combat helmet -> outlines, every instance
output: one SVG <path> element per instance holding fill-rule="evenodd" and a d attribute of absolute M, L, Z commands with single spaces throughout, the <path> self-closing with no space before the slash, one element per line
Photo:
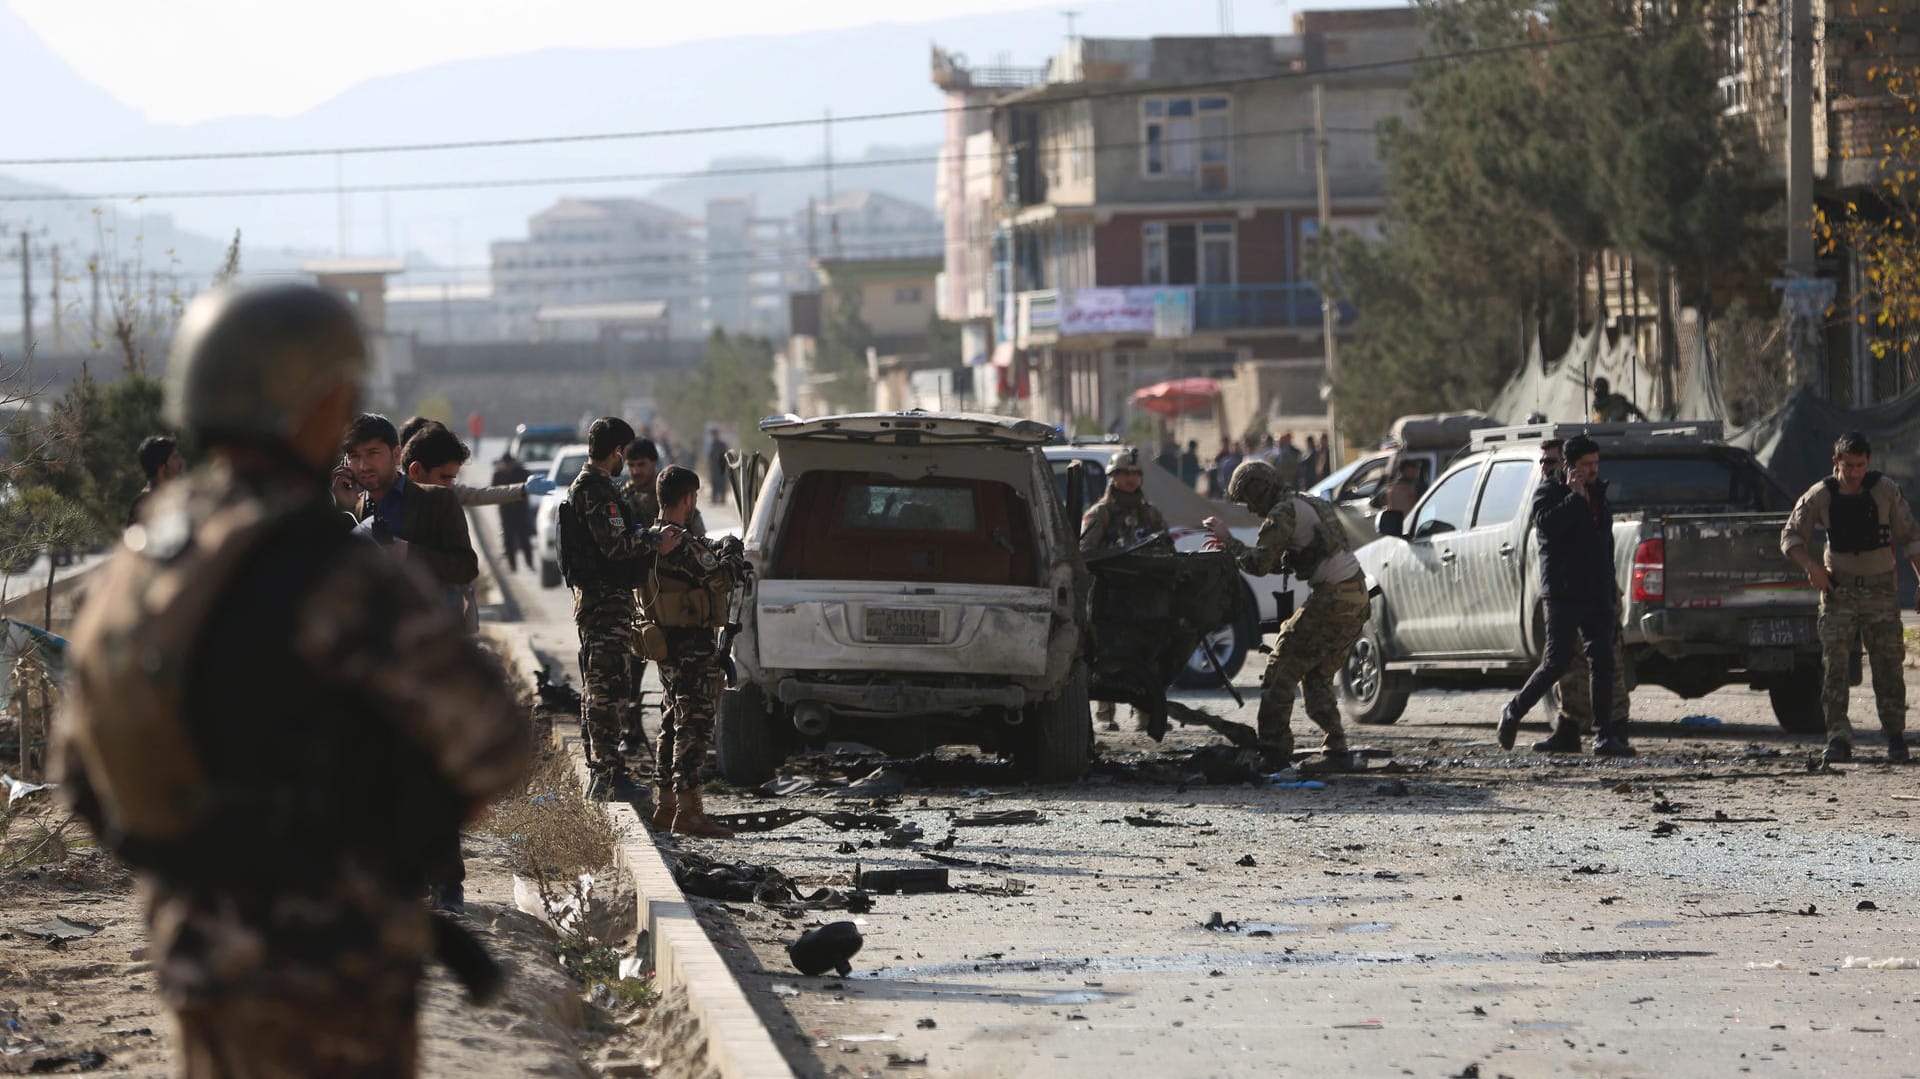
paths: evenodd
<path fill-rule="evenodd" d="M 187 307 L 170 351 L 166 392 L 166 417 L 171 423 L 204 437 L 276 442 L 286 440 L 311 404 L 343 383 L 357 383 L 368 370 L 367 352 L 353 309 L 336 296 L 308 285 L 281 284 L 247 288 L 225 287 L 201 294 Z"/>
<path fill-rule="evenodd" d="M 1285 487 L 1277 471 L 1267 461 L 1255 459 L 1242 462 L 1235 468 L 1227 487 L 1227 500 L 1245 505 L 1253 512 L 1264 515 L 1272 509 Z"/>
<path fill-rule="evenodd" d="M 1126 446 L 1114 452 L 1109 459 L 1107 470 L 1109 474 L 1121 471 L 1130 470 L 1138 473 L 1142 471 L 1139 448 L 1132 446 Z"/>

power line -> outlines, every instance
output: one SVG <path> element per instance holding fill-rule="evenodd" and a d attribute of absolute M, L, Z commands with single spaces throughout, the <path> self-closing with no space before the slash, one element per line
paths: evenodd
<path fill-rule="evenodd" d="M 982 103 L 887 111 L 827 118 L 817 117 L 611 132 L 268 150 L 248 150 L 64 157 L 0 158 L 0 167 L 22 167 L 268 159 L 434 152 L 665 138 L 803 128 L 832 122 L 840 124 L 942 116 L 954 111 L 986 111 L 1003 103 Z M 1048 95 L 1049 103 L 1225 89 L 1270 82 L 1364 73 L 1595 41 L 1643 33 L 1643 28 L 1629 27 L 1556 38 L 1532 39 L 1427 55 L 1335 65 L 1236 78 L 1141 87 L 1137 86 Z M 1662 30 L 1715 21 L 1710 14 L 1662 25 Z"/>
<path fill-rule="evenodd" d="M 980 158 L 1001 161 L 1023 151 L 1019 148 L 991 150 L 979 155 L 937 155 L 789 165 L 750 166 L 677 172 L 598 174 L 509 179 L 480 179 L 381 183 L 350 186 L 322 185 L 271 188 L 162 190 L 145 192 L 25 193 L 0 195 L 0 203 L 190 200 L 235 198 L 325 196 L 503 189 L 618 183 L 651 183 L 746 176 L 809 173 L 831 168 L 864 169 L 919 165 Z M 1130 142 L 1078 147 L 1079 152 L 1103 153 L 1136 150 L 1150 145 L 1169 146 L 1305 134 L 1313 129 L 1297 127 L 1272 130 Z M 1335 133 L 1374 135 L 1372 128 L 1332 128 Z M 1072 153 L 1075 147 L 1047 148 L 1048 154 Z"/>

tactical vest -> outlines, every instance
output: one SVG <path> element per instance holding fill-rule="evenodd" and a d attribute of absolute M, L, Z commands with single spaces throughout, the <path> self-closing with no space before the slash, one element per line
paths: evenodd
<path fill-rule="evenodd" d="M 1282 566 L 1296 577 L 1305 580 L 1312 578 L 1328 559 L 1351 550 L 1347 534 L 1334 506 L 1319 498 L 1295 491 L 1281 497 L 1295 503 L 1295 538 L 1301 542 L 1290 542 L 1281 559 Z M 1300 504 L 1304 504 L 1313 514 L 1313 521 L 1305 521 L 1300 513 Z"/>
<path fill-rule="evenodd" d="M 1861 490 L 1853 495 L 1842 494 L 1837 478 L 1830 476 L 1823 480 L 1829 495 L 1827 531 L 1829 547 L 1837 553 L 1858 554 L 1887 548 L 1891 541 L 1891 527 L 1882 521 L 1879 507 L 1871 492 L 1883 474 L 1870 470 L 1864 478 Z"/>
<path fill-rule="evenodd" d="M 63 752 L 76 754 L 98 799 L 109 832 L 138 842 L 163 843 L 184 837 L 200 824 L 210 804 L 206 776 L 182 714 L 193 649 L 209 614 L 242 564 L 289 516 L 288 508 L 254 498 L 223 505 L 195 525 L 184 492 L 177 492 L 131 529 L 102 571 L 96 601 L 85 605 L 76 621 L 62 730 Z"/>
<path fill-rule="evenodd" d="M 593 535 L 573 503 L 571 490 L 557 509 L 558 551 L 561 571 L 567 586 L 578 589 L 598 587 L 617 589 L 632 589 L 638 586 L 647 568 L 648 559 L 613 560 L 606 557 L 595 541 Z"/>
<path fill-rule="evenodd" d="M 726 625 L 733 584 L 728 574 L 717 571 L 718 561 L 703 540 L 690 536 L 683 537 L 682 544 L 688 548 L 688 557 L 694 559 L 706 573 L 698 583 L 670 569 L 645 574 L 637 589 L 642 620 L 667 628 L 717 628 Z"/>

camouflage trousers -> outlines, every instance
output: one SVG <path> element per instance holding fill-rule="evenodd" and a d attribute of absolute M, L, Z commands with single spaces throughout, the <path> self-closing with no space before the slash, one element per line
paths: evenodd
<path fill-rule="evenodd" d="M 630 717 L 638 713 L 639 692 L 633 663 L 638 651 L 635 602 L 631 590 L 575 590 L 575 620 L 580 642 L 579 663 L 582 674 L 582 730 L 590 766 L 596 771 L 614 771 L 623 765 L 620 743 Z"/>
<path fill-rule="evenodd" d="M 418 1043 L 416 1003 L 411 987 L 404 996 L 392 996 L 373 991 L 347 992 L 310 999 L 293 999 L 268 995 L 239 995 L 217 1002 L 182 1006 L 173 1012 L 181 1074 L 186 1079 L 358 1079 L 406 1079 L 416 1074 Z"/>
<path fill-rule="evenodd" d="M 715 709 L 724 683 L 714 629 L 669 629 L 668 634 L 668 658 L 658 664 L 663 688 L 661 732 L 657 747 L 658 781 L 677 791 L 700 789 L 702 770 L 713 733 Z"/>
<path fill-rule="evenodd" d="M 1300 687 L 1308 718 L 1325 732 L 1325 745 L 1328 752 L 1346 752 L 1347 746 L 1336 700 L 1333 679 L 1344 664 L 1369 615 L 1370 602 L 1364 579 L 1313 587 L 1306 602 L 1279 629 L 1271 659 L 1263 677 L 1257 722 L 1260 741 L 1291 754 L 1293 742 L 1290 724 L 1295 687 Z"/>
<path fill-rule="evenodd" d="M 1904 645 L 1895 574 L 1868 577 L 1834 577 L 1835 588 L 1822 597 L 1817 629 L 1823 655 L 1822 703 L 1828 740 L 1852 741 L 1852 732 L 1848 714 L 1850 656 L 1857 643 L 1865 648 L 1870 668 L 1879 722 L 1889 740 L 1903 735 L 1906 707 L 1903 665 Z"/>
<path fill-rule="evenodd" d="M 1582 657 L 1577 657 L 1566 673 L 1555 685 L 1559 706 L 1553 725 L 1556 731 L 1570 728 L 1576 733 L 1583 735 L 1593 732 L 1593 721 L 1590 686 L 1591 676 L 1590 666 Z M 1613 685 L 1610 711 L 1612 724 L 1623 729 L 1630 720 L 1630 704 L 1621 634 L 1617 630 L 1613 636 Z M 1623 614 L 1623 598 L 1616 592 L 1615 617 L 1616 627 Z"/>

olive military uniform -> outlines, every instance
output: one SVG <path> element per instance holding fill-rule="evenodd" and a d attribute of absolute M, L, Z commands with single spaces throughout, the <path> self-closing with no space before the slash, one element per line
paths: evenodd
<path fill-rule="evenodd" d="M 631 658 L 631 681 L 634 705 L 628 712 L 623 727 L 623 745 L 630 752 L 644 752 L 646 737 L 643 721 L 644 713 L 644 679 L 647 660 L 637 647 Z M 628 522 L 635 529 L 650 529 L 659 519 L 658 493 L 650 486 L 642 486 L 629 479 L 620 486 L 620 494 L 629 511 Z M 697 508 L 690 518 L 687 531 L 690 536 L 704 537 L 707 530 Z"/>
<path fill-rule="evenodd" d="M 218 462 L 157 493 L 104 570 L 75 630 L 76 660 L 59 756 L 62 781 L 78 812 L 149 883 L 151 952 L 162 992 L 177 1018 L 187 1076 L 411 1075 L 415 1053 L 415 998 L 433 934 L 421 893 L 423 864 L 455 838 L 463 818 L 517 780 L 527 761 L 530 733 L 495 665 L 482 654 L 420 569 L 352 536 L 317 480 L 311 498 L 294 497 L 280 475 L 241 475 Z M 193 774 L 196 781 L 164 797 L 195 808 L 176 835 L 146 837 L 155 816 L 139 812 L 127 776 L 158 783 Z M 131 706 L 152 719 L 166 710 L 142 705 L 176 694 L 184 754 L 166 751 L 172 739 L 111 737 Z M 175 633 L 177 655 L 139 633 L 196 601 L 206 612 L 196 631 Z M 229 522 L 247 520 L 249 543 L 216 572 L 198 555 L 240 542 Z M 133 741 L 143 759 L 128 769 L 122 755 Z"/>
<path fill-rule="evenodd" d="M 1083 517 L 1080 547 L 1083 555 L 1128 544 L 1150 535 L 1165 532 L 1168 526 L 1163 514 L 1148 502 L 1142 492 L 1122 492 L 1110 487 L 1106 495 L 1087 510 Z"/>
<path fill-rule="evenodd" d="M 712 737 L 715 711 L 723 684 L 716 630 L 725 623 L 731 583 L 708 542 L 689 536 L 669 553 L 658 557 L 653 571 L 641 584 L 641 617 L 664 631 L 667 655 L 659 663 L 664 696 L 661 730 L 657 750 L 662 785 L 677 793 L 699 791 L 700 775 Z"/>
<path fill-rule="evenodd" d="M 619 746 L 627 724 L 640 707 L 636 665 L 638 645 L 634 588 L 651 565 L 658 545 L 652 533 L 636 527 L 630 519 L 631 510 L 607 472 L 590 463 L 581 469 L 570 487 L 562 514 L 571 514 L 572 522 L 563 519 L 562 553 L 575 595 L 574 615 L 580 642 L 579 660 L 583 683 L 582 723 L 589 764 L 597 778 L 610 779 L 624 767 Z"/>
<path fill-rule="evenodd" d="M 1646 416 L 1625 395 L 1614 392 L 1602 392 L 1594 395 L 1592 402 L 1592 414 L 1595 422 L 1625 422 L 1637 418 L 1644 421 Z"/>
<path fill-rule="evenodd" d="M 1780 537 L 1783 554 L 1808 543 L 1815 527 L 1825 526 L 1828 535 L 1823 562 L 1835 586 L 1821 597 L 1818 630 L 1823 656 L 1822 706 L 1829 742 L 1852 743 L 1852 732 L 1848 714 L 1850 656 L 1857 643 L 1864 646 L 1869 660 L 1879 721 L 1890 743 L 1902 741 L 1906 708 L 1903 662 L 1904 645 L 1897 591 L 1896 548 L 1910 559 L 1920 557 L 1920 529 L 1897 483 L 1876 472 L 1868 472 L 1858 493 L 1846 496 L 1831 475 L 1812 486 L 1797 502 Z"/>
<path fill-rule="evenodd" d="M 1332 504 L 1279 486 L 1250 494 L 1240 472 L 1251 467 L 1242 464 L 1228 495 L 1265 516 L 1253 547 L 1231 538 L 1225 545 L 1245 572 L 1261 576 L 1283 569 L 1310 584 L 1308 601 L 1281 626 L 1263 681 L 1257 722 L 1259 737 L 1274 757 L 1290 757 L 1293 745 L 1290 722 L 1295 686 L 1301 686 L 1308 718 L 1325 732 L 1324 752 L 1334 755 L 1347 753 L 1348 746 L 1339 715 L 1333 682 L 1368 619 L 1369 599 L 1362 572 Z"/>

